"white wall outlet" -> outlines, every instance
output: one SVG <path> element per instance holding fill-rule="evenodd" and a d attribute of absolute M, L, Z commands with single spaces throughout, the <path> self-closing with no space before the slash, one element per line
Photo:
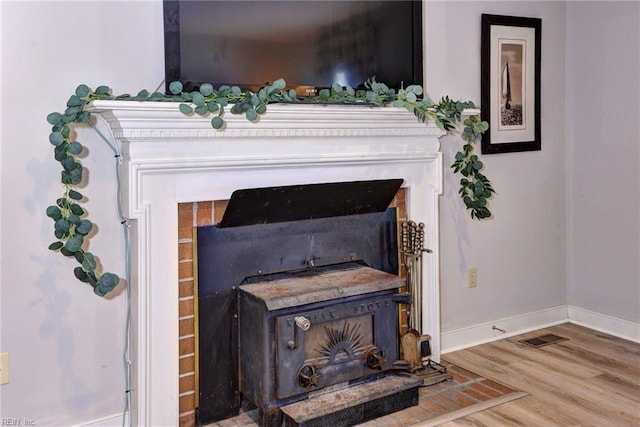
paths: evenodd
<path fill-rule="evenodd" d="M 0 356 L 0 385 L 6 384 L 9 383 L 9 353 L 1 353 Z"/>
<path fill-rule="evenodd" d="M 473 266 L 475 267 L 469 267 L 468 270 L 468 274 L 467 278 L 468 288 L 473 288 L 477 286 L 477 267 Z"/>

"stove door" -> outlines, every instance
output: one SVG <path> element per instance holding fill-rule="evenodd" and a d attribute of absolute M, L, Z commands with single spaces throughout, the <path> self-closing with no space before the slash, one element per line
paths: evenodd
<path fill-rule="evenodd" d="M 286 315 L 276 317 L 276 335 L 277 343 L 276 366 L 276 393 L 278 400 L 318 390 L 326 387 L 359 379 L 389 368 L 398 355 L 397 348 L 397 316 L 396 305 L 393 300 L 393 292 L 366 294 L 361 298 L 335 303 L 320 309 L 301 311 Z M 381 327 L 386 322 L 394 327 Z M 379 325 L 381 333 L 376 333 Z"/>

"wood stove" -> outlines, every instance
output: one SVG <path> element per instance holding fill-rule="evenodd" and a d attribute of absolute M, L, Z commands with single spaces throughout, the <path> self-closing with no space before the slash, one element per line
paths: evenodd
<path fill-rule="evenodd" d="M 392 362 L 398 359 L 397 303 L 407 301 L 397 290 L 404 285 L 399 277 L 355 263 L 347 263 L 338 265 L 284 274 L 240 286 L 240 365 L 242 393 L 261 408 L 262 424 L 281 425 L 279 408 L 287 403 L 303 399 L 327 387 L 364 380 L 391 368 Z"/>
<path fill-rule="evenodd" d="M 402 183 L 401 179 L 334 183 L 242 190 L 232 195 L 223 220 L 216 226 L 198 228 L 197 239 L 199 330 L 199 404 L 196 423 L 203 424 L 236 415 L 243 397 L 259 408 L 261 426 L 312 425 L 318 420 L 299 421 L 294 414 L 299 408 L 286 409 L 297 402 L 310 400 L 322 394 L 378 380 L 394 373 L 394 362 L 399 360 L 398 303 L 408 303 L 408 296 L 397 292 L 405 285 L 398 275 L 397 221 L 394 209 L 386 209 Z M 374 393 L 379 401 L 374 406 L 390 412 L 417 404 L 417 387 L 421 382 L 411 378 L 398 387 L 391 400 Z M 339 415 L 360 422 L 379 414 L 372 408 L 364 415 L 359 403 L 360 415 Z"/>

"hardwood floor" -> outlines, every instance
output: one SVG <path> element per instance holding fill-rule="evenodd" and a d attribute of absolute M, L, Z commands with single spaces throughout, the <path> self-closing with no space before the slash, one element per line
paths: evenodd
<path fill-rule="evenodd" d="M 568 323 L 443 355 L 443 359 L 481 375 L 522 391 L 528 392 L 529 396 L 441 425 L 446 427 L 461 426 L 590 426 L 635 427 L 640 426 L 640 344 L 618 338 L 573 324 Z M 517 341 L 539 336 L 545 333 L 553 333 L 569 340 L 538 348 L 534 348 Z"/>

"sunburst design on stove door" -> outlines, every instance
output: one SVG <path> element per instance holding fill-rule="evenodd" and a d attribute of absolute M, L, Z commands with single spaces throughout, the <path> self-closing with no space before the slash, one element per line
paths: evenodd
<path fill-rule="evenodd" d="M 320 354 L 329 358 L 329 362 L 339 362 L 345 360 L 352 360 L 356 354 L 364 351 L 363 338 L 360 332 L 360 323 L 350 323 L 345 321 L 341 330 L 325 326 L 324 328 L 328 342 L 319 349 Z"/>

